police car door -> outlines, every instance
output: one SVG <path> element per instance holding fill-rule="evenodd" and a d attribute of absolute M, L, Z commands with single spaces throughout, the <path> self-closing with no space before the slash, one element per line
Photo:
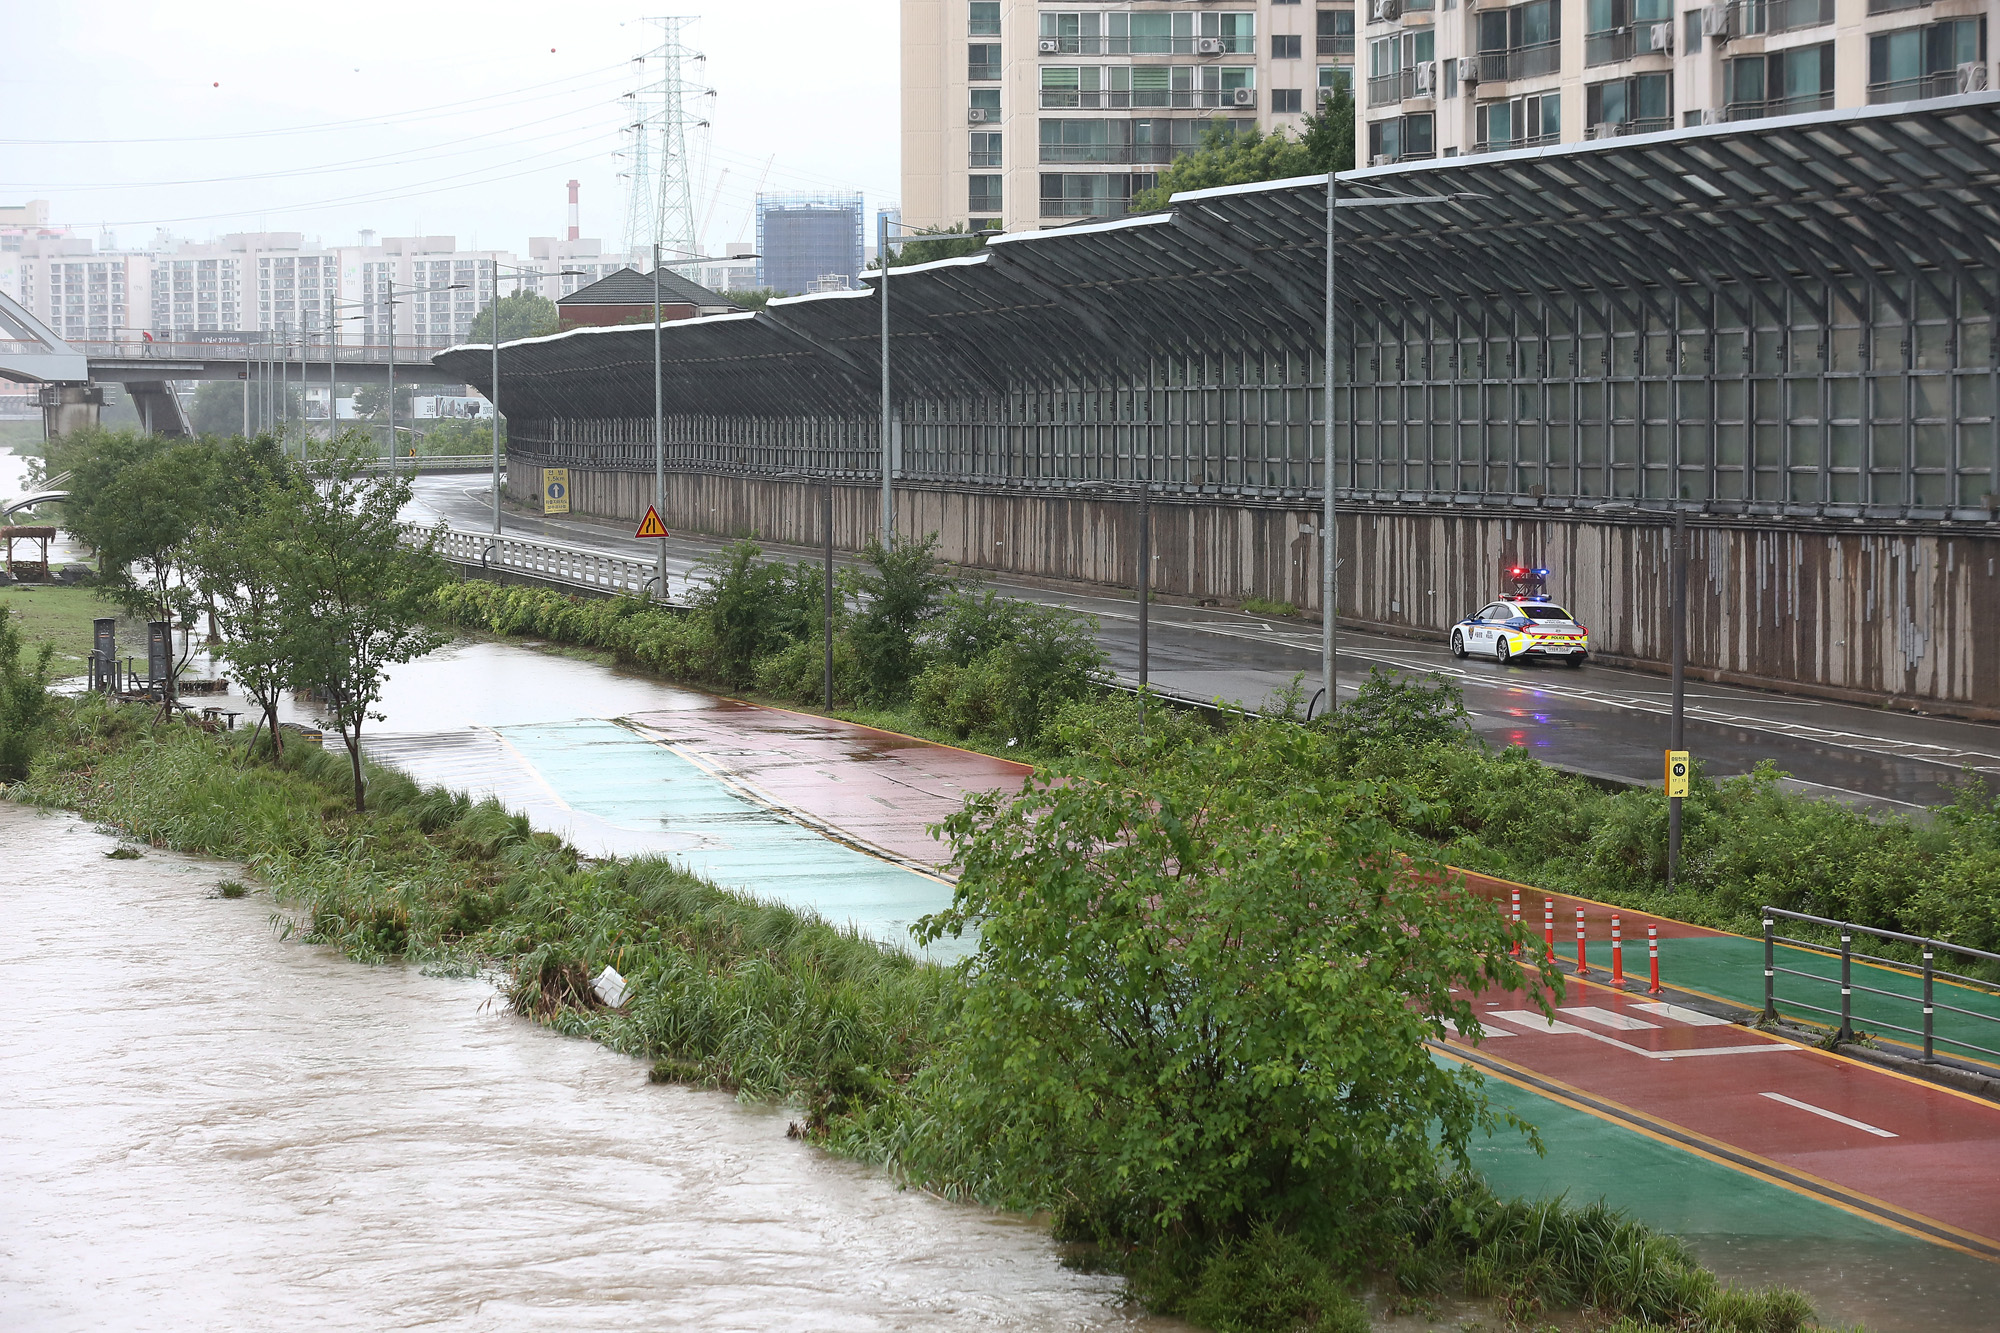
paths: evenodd
<path fill-rule="evenodd" d="M 1483 608 L 1478 614 L 1479 623 L 1473 632 L 1473 640 L 1481 646 L 1490 648 L 1496 640 L 1498 623 L 1508 618 L 1507 609 L 1496 603 Z"/>

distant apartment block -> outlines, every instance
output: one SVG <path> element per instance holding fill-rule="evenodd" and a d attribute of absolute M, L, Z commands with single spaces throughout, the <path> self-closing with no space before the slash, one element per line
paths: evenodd
<path fill-rule="evenodd" d="M 1723 0 L 1695 5 L 1679 0 L 1533 0 L 1505 5 L 1467 0 L 1362 0 L 1363 83 L 1359 156 L 1369 165 L 1457 156 L 1864 105 L 1914 101 L 1989 88 L 1988 26 L 2000 0 Z"/>
<path fill-rule="evenodd" d="M 850 288 L 857 281 L 863 262 L 863 231 L 867 218 L 861 193 L 759 193 L 756 199 L 757 285 L 791 295 Z"/>
<path fill-rule="evenodd" d="M 1208 4 L 1183 0 L 1133 0 L 1111 5 L 1049 0 L 902 0 L 903 209 L 906 221 L 917 228 L 965 224 L 1019 230 L 1124 214 L 1133 195 L 1154 185 L 1165 166 L 1195 148 L 1218 118 L 1233 130 L 1297 128 L 1325 91 L 1353 78 L 1356 6 L 1281 0 Z"/>

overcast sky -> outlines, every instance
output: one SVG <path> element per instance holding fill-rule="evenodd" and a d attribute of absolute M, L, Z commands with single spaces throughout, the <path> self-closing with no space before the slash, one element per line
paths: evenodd
<path fill-rule="evenodd" d="M 621 150 L 632 104 L 621 98 L 659 65 L 634 63 L 659 37 L 630 0 L 480 0 L 343 0 L 330 4 L 280 5 L 264 0 L 79 0 L 75 3 L 0 5 L 0 205 L 48 198 L 54 221 L 114 232 L 121 247 L 149 246 L 158 227 L 195 240 L 241 230 L 294 230 L 329 244 L 352 243 L 363 227 L 384 235 L 455 234 L 463 244 L 523 250 L 528 235 L 562 235 L 568 179 L 582 182 L 582 235 L 620 246 L 625 224 Z M 697 167 L 694 213 L 706 247 L 755 238 L 751 202 L 762 178 L 764 190 L 862 189 L 871 209 L 898 193 L 896 0 L 680 0 L 672 12 L 699 16 L 686 41 L 708 57 L 696 76 L 718 94 L 703 101 L 713 128 L 689 146 Z"/>

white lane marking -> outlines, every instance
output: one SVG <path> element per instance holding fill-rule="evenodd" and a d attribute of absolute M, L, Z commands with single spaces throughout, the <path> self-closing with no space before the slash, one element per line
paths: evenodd
<path fill-rule="evenodd" d="M 1558 1012 L 1571 1015 L 1589 1022 L 1617 1030 L 1631 1031 L 1638 1030 L 1658 1030 L 1660 1025 L 1643 1021 L 1624 1014 L 1594 1006 L 1564 1006 Z"/>
<path fill-rule="evenodd" d="M 1651 1050 L 1630 1044 L 1613 1037 L 1558 1021 L 1547 1020 L 1536 1011 L 1497 1011 L 1491 1016 L 1505 1019 L 1532 1030 L 1558 1035 L 1580 1035 L 1648 1059 L 1670 1061 L 1674 1059 L 1755 1053 L 1790 1051 L 1802 1049 L 1783 1042 L 1761 1042 L 1730 1046 L 1705 1048 Z"/>
<path fill-rule="evenodd" d="M 1498 1037 L 1510 1037 L 1516 1034 L 1504 1029 L 1479 1027 L 1477 1031 L 1477 1040 L 1482 1040 Z M 1450 1019 L 1446 1018 L 1440 1020 L 1448 1032 L 1455 1036 L 1465 1037 L 1461 1029 Z"/>
<path fill-rule="evenodd" d="M 1898 1136 L 1894 1133 L 1813 1105 L 1779 1093 L 1765 1092 L 1761 1096 L 1868 1133 L 1880 1138 L 1894 1138 Z"/>
<path fill-rule="evenodd" d="M 1632 1006 L 1638 1010 L 1659 1015 L 1690 1026 L 1731 1026 L 1731 1021 L 1665 1002 L 1650 1002 Z"/>

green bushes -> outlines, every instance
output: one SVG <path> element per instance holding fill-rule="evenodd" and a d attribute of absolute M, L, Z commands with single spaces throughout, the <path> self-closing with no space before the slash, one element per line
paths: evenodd
<path fill-rule="evenodd" d="M 913 706 L 918 721 L 961 739 L 1034 747 L 1061 706 L 1099 695 L 1107 678 L 1090 617 L 953 585 L 938 569 L 933 542 L 899 541 L 891 548 L 870 544 L 873 572 L 847 579 L 834 590 L 834 698 L 836 705 Z M 587 600 L 548 590 L 466 581 L 437 593 L 436 607 L 447 622 L 502 634 L 527 635 L 610 651 L 620 660 L 674 679 L 811 704 L 823 700 L 825 665 L 825 581 L 820 566 L 763 562 L 756 544 L 741 540 L 702 561 L 708 573 L 687 613 L 628 597 Z"/>
<path fill-rule="evenodd" d="M 43 644 L 30 663 L 24 660 L 22 637 L 11 613 L 0 607 L 0 783 L 24 777 L 39 745 L 41 724 L 51 704 L 47 688 L 53 645 Z"/>

